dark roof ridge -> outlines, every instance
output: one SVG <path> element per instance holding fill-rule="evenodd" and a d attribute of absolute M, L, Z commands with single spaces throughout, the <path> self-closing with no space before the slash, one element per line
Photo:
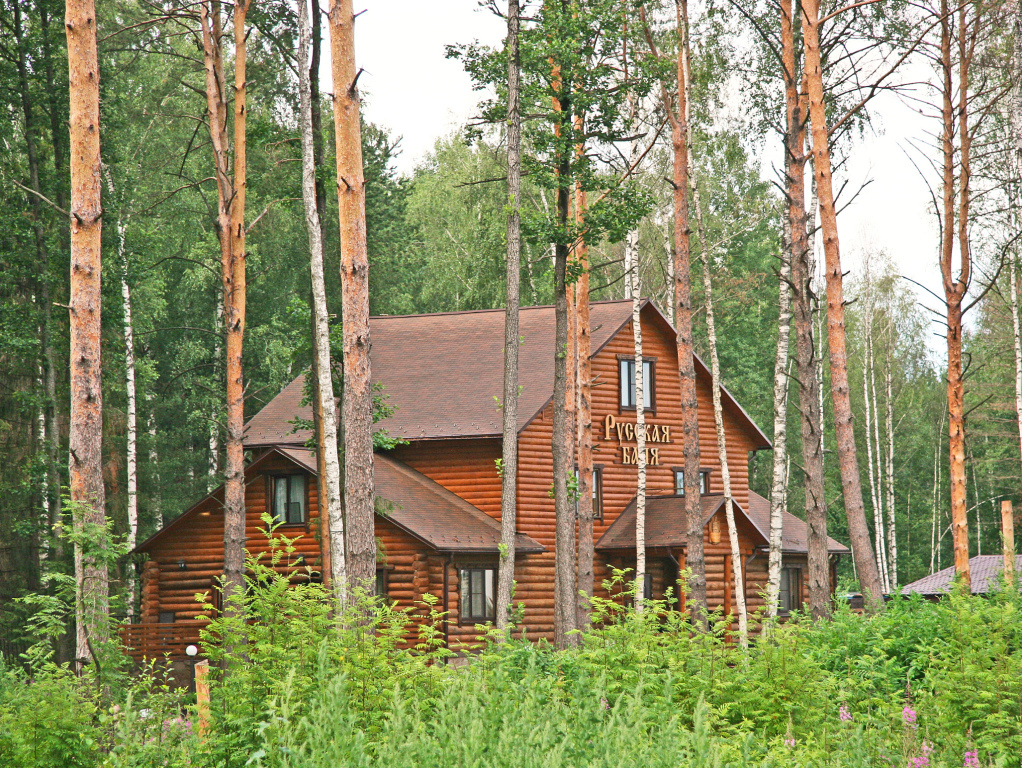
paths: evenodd
<path fill-rule="evenodd" d="M 371 315 L 370 320 L 392 320 L 396 319 L 447 316 L 505 312 L 506 307 L 498 307 L 494 308 L 488 308 L 421 313 Z M 603 300 L 590 301 L 590 305 L 600 305 L 630 303 L 631 299 L 607 299 Z M 520 311 L 526 311 L 548 309 L 555 309 L 554 303 L 544 305 L 525 305 L 520 307 Z M 643 301 L 651 302 L 650 298 L 643 297 Z"/>

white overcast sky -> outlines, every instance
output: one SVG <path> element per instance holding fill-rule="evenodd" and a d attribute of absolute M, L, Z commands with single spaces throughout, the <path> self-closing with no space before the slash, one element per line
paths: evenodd
<path fill-rule="evenodd" d="M 366 69 L 359 82 L 366 94 L 365 117 L 402 137 L 398 170 L 410 173 L 440 138 L 461 126 L 474 115 L 478 96 L 459 63 L 445 58 L 445 44 L 474 41 L 496 44 L 503 38 L 504 23 L 472 0 L 362 0 L 366 11 L 357 19 L 356 50 L 357 65 Z M 885 249 L 901 272 L 940 294 L 941 290 L 936 260 L 936 230 L 929 204 L 929 191 L 905 153 L 911 141 L 921 142 L 927 121 L 893 96 L 877 102 L 877 131 L 860 142 L 845 173 L 849 190 L 869 180 L 870 184 L 840 216 L 839 223 L 844 268 L 855 275 L 861 266 L 860 255 L 864 248 Z M 912 287 L 928 305 L 935 306 L 934 300 Z"/>

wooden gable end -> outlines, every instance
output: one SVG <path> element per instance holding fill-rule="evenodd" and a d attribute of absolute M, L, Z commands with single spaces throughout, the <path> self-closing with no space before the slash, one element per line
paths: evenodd
<path fill-rule="evenodd" d="M 602 474 L 602 519 L 595 521 L 594 536 L 597 541 L 635 496 L 637 485 L 634 431 L 635 412 L 620 408 L 619 360 L 634 357 L 632 326 L 629 321 L 593 357 L 592 419 L 594 464 Z M 674 493 L 674 470 L 684 466 L 681 438 L 680 387 L 674 333 L 653 305 L 645 304 L 641 315 L 644 359 L 654 361 L 654 407 L 646 412 L 648 438 L 647 495 L 663 495 Z M 553 480 L 551 448 L 552 430 L 552 404 L 548 404 L 519 435 L 518 528 L 552 549 L 554 538 L 554 504 L 549 495 Z M 749 507 L 749 453 L 763 447 L 765 439 L 738 408 L 724 406 L 724 423 L 733 496 L 744 509 Z M 710 471 L 710 493 L 723 493 L 713 412 L 711 379 L 704 369 L 697 379 L 700 436 L 701 466 Z"/>

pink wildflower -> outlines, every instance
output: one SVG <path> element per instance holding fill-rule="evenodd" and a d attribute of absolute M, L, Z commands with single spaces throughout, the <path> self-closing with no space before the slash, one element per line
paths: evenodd
<path fill-rule="evenodd" d="M 796 742 L 794 738 L 786 738 L 784 741 L 785 746 L 789 748 L 794 748 Z"/>
<path fill-rule="evenodd" d="M 978 750 L 971 750 L 965 752 L 963 764 L 963 768 L 980 768 L 980 763 L 978 759 Z"/>
<path fill-rule="evenodd" d="M 839 717 L 842 722 L 848 722 L 853 720 L 852 715 L 848 706 L 842 703 L 839 708 Z"/>
<path fill-rule="evenodd" d="M 601 704 L 604 710 L 609 711 L 611 707 L 610 706 L 608 699 L 605 697 L 601 697 Z"/>
<path fill-rule="evenodd" d="M 924 755 L 911 758 L 911 768 L 927 768 L 929 765 L 929 758 L 925 753 Z"/>
<path fill-rule="evenodd" d="M 924 740 L 921 746 L 922 751 L 924 755 L 929 755 L 933 753 L 934 747 L 932 743 Z"/>
<path fill-rule="evenodd" d="M 917 713 L 909 705 L 905 705 L 902 712 L 902 716 L 903 722 L 906 727 L 916 728 Z"/>

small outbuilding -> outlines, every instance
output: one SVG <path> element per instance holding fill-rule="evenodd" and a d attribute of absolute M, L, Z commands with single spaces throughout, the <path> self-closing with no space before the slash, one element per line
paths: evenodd
<path fill-rule="evenodd" d="M 987 594 L 993 591 L 998 585 L 1003 566 L 1003 557 L 999 555 L 984 555 L 970 558 L 971 594 Z M 902 587 L 901 595 L 919 594 L 928 599 L 936 599 L 951 592 L 955 576 L 955 568 L 951 566 Z M 1016 573 L 1022 572 L 1022 555 L 1016 555 Z"/>

